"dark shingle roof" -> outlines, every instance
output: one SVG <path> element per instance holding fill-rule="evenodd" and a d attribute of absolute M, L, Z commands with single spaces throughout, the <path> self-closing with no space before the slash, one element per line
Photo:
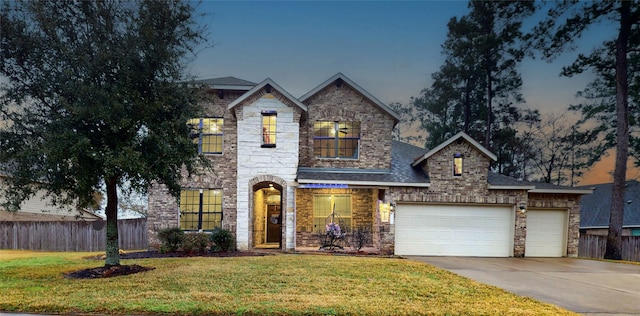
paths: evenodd
<path fill-rule="evenodd" d="M 308 182 L 321 182 L 332 181 L 338 183 L 342 182 L 351 183 L 357 182 L 378 183 L 386 183 L 400 185 L 429 185 L 429 179 L 424 173 L 421 168 L 411 168 L 411 162 L 424 153 L 425 149 L 401 142 L 397 141 L 393 141 L 391 155 L 392 156 L 391 169 L 348 169 L 326 168 L 312 168 L 300 167 L 298 170 L 298 179 L 301 183 Z"/>
<path fill-rule="evenodd" d="M 608 227 L 611 203 L 612 187 L 612 183 L 596 185 L 584 186 L 581 188 L 593 189 L 593 194 L 582 196 L 581 201 L 580 228 Z M 640 182 L 632 180 L 626 182 L 625 200 L 624 209 L 623 226 L 629 226 L 640 227 Z"/>
<path fill-rule="evenodd" d="M 509 187 L 523 187 L 523 190 L 534 186 L 533 184 L 521 181 L 504 175 L 492 172 L 489 172 L 487 181 L 491 186 L 502 187 L 508 186 Z"/>
<path fill-rule="evenodd" d="M 215 88 L 225 86 L 247 87 L 249 88 L 257 85 L 256 83 L 249 81 L 230 76 L 226 76 L 228 77 L 224 77 L 208 79 L 196 80 L 195 83 L 201 83 L 209 85 Z"/>

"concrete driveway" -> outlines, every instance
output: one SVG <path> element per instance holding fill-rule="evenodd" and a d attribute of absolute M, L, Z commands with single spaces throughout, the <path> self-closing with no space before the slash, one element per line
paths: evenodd
<path fill-rule="evenodd" d="M 598 315 L 640 315 L 640 266 L 570 258 L 488 258 L 466 257 L 433 257 L 412 256 L 408 259 L 424 262 L 480 282 L 501 288 L 518 295 L 530 297 L 540 301 L 550 303 L 581 314 Z"/>

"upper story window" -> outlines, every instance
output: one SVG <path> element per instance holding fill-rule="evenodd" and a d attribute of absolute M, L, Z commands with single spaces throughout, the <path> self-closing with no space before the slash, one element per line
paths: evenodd
<path fill-rule="evenodd" d="M 192 129 L 192 138 L 194 143 L 198 144 L 198 152 L 206 154 L 222 154 L 223 134 L 223 118 L 197 118 L 188 120 L 188 124 Z"/>
<path fill-rule="evenodd" d="M 462 176 L 463 168 L 463 156 L 459 153 L 455 153 L 453 159 L 453 175 L 454 177 L 458 177 Z"/>
<path fill-rule="evenodd" d="M 276 123 L 277 113 L 274 111 L 262 111 L 262 147 L 275 147 L 276 143 Z"/>
<path fill-rule="evenodd" d="M 314 123 L 314 156 L 318 158 L 337 158 L 358 159 L 358 152 L 360 137 L 360 122 L 341 122 L 319 121 Z"/>
<path fill-rule="evenodd" d="M 222 208 L 222 190 L 216 189 L 185 189 L 181 191 L 179 209 L 180 207 L 180 228 L 184 230 L 190 230 L 194 231 L 203 230 L 209 231 L 217 228 L 221 228 L 223 215 Z"/>

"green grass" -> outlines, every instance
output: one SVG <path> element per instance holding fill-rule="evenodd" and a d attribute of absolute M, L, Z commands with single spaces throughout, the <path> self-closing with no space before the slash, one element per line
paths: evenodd
<path fill-rule="evenodd" d="M 293 254 L 258 257 L 207 258 L 206 257 L 124 260 L 121 264 L 136 264 L 157 268 L 151 271 L 113 278 L 76 280 L 64 278 L 64 273 L 103 265 L 102 261 L 86 260 L 87 253 L 52 253 L 14 252 L 0 250 L 0 310 L 14 312 L 124 314 L 170 314 L 193 315 L 229 314 L 242 315 L 266 314 L 275 315 L 419 315 L 494 315 L 498 314 L 527 315 L 576 315 L 556 306 L 517 296 L 494 287 L 484 285 L 428 265 L 402 259 L 338 256 L 300 255 Z"/>

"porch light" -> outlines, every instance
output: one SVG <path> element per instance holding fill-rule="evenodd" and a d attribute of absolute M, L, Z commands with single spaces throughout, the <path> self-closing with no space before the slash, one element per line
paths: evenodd
<path fill-rule="evenodd" d="M 525 213 L 526 211 L 526 205 L 523 203 L 522 202 L 519 206 L 519 209 L 521 213 Z"/>
<path fill-rule="evenodd" d="M 382 222 L 389 222 L 389 218 L 391 210 L 391 204 L 389 203 L 385 203 L 381 201 L 379 201 L 379 208 L 380 218 Z"/>

